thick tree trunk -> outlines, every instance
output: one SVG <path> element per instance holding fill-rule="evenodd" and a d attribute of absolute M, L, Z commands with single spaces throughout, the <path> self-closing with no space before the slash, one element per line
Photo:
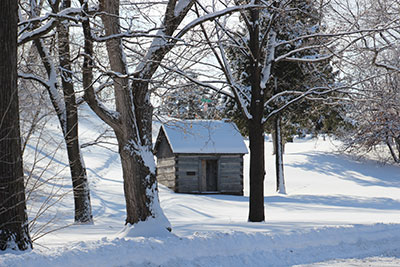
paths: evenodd
<path fill-rule="evenodd" d="M 120 155 L 124 181 L 124 191 L 125 195 L 127 216 L 126 219 L 126 224 L 134 224 L 141 221 L 145 221 L 148 217 L 154 217 L 150 208 L 152 199 L 148 198 L 145 191 L 155 182 L 155 174 L 150 172 L 148 168 L 145 165 L 142 158 L 135 152 L 127 150 L 124 144 L 125 142 L 119 139 L 119 143 L 123 151 Z"/>
<path fill-rule="evenodd" d="M 57 27 L 58 38 L 59 58 L 61 69 L 62 87 L 64 95 L 66 118 L 64 137 L 66 144 L 69 163 L 72 180 L 75 209 L 75 223 L 93 223 L 90 199 L 90 193 L 86 170 L 81 153 L 78 135 L 78 111 L 77 107 L 74 87 L 72 81 L 72 73 L 70 53 L 69 28 L 67 23 L 60 23 Z M 67 0 L 62 2 L 62 9 L 69 8 L 72 4 Z"/>
<path fill-rule="evenodd" d="M 250 11 L 251 15 L 252 28 L 250 30 L 250 37 L 249 46 L 252 54 L 250 70 L 251 76 L 251 94 L 250 113 L 252 117 L 248 122 L 249 130 L 250 154 L 250 193 L 249 216 L 249 221 L 254 222 L 264 221 L 265 217 L 264 210 L 264 180 L 265 174 L 264 151 L 264 127 L 262 121 L 264 110 L 264 97 L 262 93 L 260 82 L 261 80 L 260 59 L 260 52 L 259 48 L 260 44 L 259 35 L 259 9 L 253 9 Z"/>
<path fill-rule="evenodd" d="M 19 120 L 18 90 L 17 83 L 17 1 L 13 0 L 4 0 L 0 2 L 0 49 L 1 53 L 0 58 L 0 163 L 0 249 L 3 250 L 10 248 L 24 250 L 33 246 L 29 235 L 26 211 L 25 194 L 21 150 Z"/>
<path fill-rule="evenodd" d="M 281 127 L 280 118 L 278 114 L 274 120 L 275 136 L 275 137 L 273 141 L 274 142 L 274 146 L 276 150 L 275 152 L 276 178 L 276 190 L 277 192 L 282 194 L 286 194 L 285 184 L 284 179 L 283 156 L 283 147 L 284 147 L 282 139 Z"/>
<path fill-rule="evenodd" d="M 140 108 L 135 109 L 135 114 L 128 115 L 132 109 L 126 110 L 127 116 L 123 116 L 125 122 L 121 128 L 121 131 L 116 131 L 119 147 L 119 151 L 123 173 L 127 216 L 126 220 L 126 224 L 134 224 L 138 222 L 143 221 L 150 217 L 155 217 L 153 209 L 154 194 L 157 189 L 155 175 L 155 165 L 152 153 L 152 143 L 151 136 L 143 135 L 144 133 L 151 131 L 152 123 L 150 114 L 152 110 L 150 103 L 142 105 Z M 132 119 L 136 117 L 136 121 Z"/>
<path fill-rule="evenodd" d="M 250 121 L 249 126 L 250 167 L 250 192 L 249 221 L 254 222 L 259 222 L 264 221 L 265 217 L 264 208 L 264 179 L 265 175 L 264 140 L 264 129 L 261 123 L 255 123 L 252 121 Z"/>

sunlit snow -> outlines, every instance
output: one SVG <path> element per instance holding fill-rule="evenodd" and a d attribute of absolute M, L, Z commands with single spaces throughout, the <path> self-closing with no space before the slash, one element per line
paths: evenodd
<path fill-rule="evenodd" d="M 177 194 L 160 185 L 160 199 L 161 205 L 172 226 L 172 231 L 152 232 L 154 221 L 125 227 L 125 206 L 122 177 L 118 154 L 101 146 L 90 146 L 83 149 L 90 182 L 94 221 L 94 225 L 73 225 L 73 200 L 71 191 L 49 212 L 56 217 L 55 225 L 61 226 L 72 224 L 64 229 L 50 233 L 37 240 L 32 251 L 24 252 L 0 252 L 0 266 L 207 266 L 290 266 L 294 265 L 331 266 L 395 266 L 400 264 L 400 167 L 388 164 L 384 165 L 371 160 L 358 160 L 334 151 L 338 144 L 331 139 L 298 139 L 286 145 L 284 157 L 287 195 L 280 195 L 275 192 L 274 169 L 274 159 L 271 142 L 266 139 L 265 223 L 247 223 L 248 209 L 248 169 L 249 155 L 245 156 L 245 196 Z M 103 124 L 84 108 L 80 127 L 82 143 L 92 141 L 102 130 Z M 63 183 L 68 192 L 69 185 L 67 163 L 64 150 L 61 145 L 54 157 L 54 164 L 61 170 L 51 169 L 53 173 L 67 177 Z M 45 132 L 62 143 L 62 135 L 54 121 Z M 43 149 L 48 152 L 54 150 L 57 142 L 52 142 Z M 31 154 L 35 146 L 29 146 Z M 42 223 L 49 217 L 42 217 Z"/>

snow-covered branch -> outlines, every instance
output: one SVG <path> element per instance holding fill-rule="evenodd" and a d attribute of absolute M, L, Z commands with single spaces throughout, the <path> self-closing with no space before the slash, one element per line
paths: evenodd
<path fill-rule="evenodd" d="M 211 90 L 218 94 L 221 94 L 231 98 L 234 98 L 235 96 L 224 90 L 222 90 L 222 88 L 217 87 L 208 82 L 205 82 L 195 78 L 190 75 L 182 70 L 169 68 L 168 66 L 163 66 L 163 67 L 180 75 L 184 77 L 191 82 L 200 86 L 203 88 L 206 88 Z"/>
<path fill-rule="evenodd" d="M 278 62 L 282 60 L 296 62 L 291 60 L 294 59 L 298 59 L 303 60 L 301 59 L 307 60 L 305 59 L 316 60 L 321 58 L 325 58 L 328 59 L 326 56 L 310 58 L 297 58 L 289 57 L 297 53 L 302 52 L 309 50 L 316 49 L 318 50 L 322 48 L 322 45 L 311 45 L 309 46 L 301 47 L 290 51 L 285 54 L 279 55 L 281 56 L 276 57 L 275 62 Z"/>
<path fill-rule="evenodd" d="M 201 29 L 207 43 L 218 63 L 232 91 L 232 94 L 228 94 L 220 89 L 218 91 L 234 99 L 239 103 L 242 110 L 245 115 L 248 119 L 252 119 L 248 109 L 248 105 L 245 103 L 250 101 L 246 93 L 242 91 L 238 84 L 235 82 L 230 65 L 226 57 L 223 45 L 221 41 L 221 37 L 219 31 L 220 30 L 229 35 L 221 23 L 215 18 L 215 24 L 217 28 L 217 39 L 218 47 L 220 52 L 219 54 L 213 45 L 206 29 L 205 29 L 203 24 L 200 24 Z M 246 100 L 242 99 L 246 97 Z"/>
<path fill-rule="evenodd" d="M 86 77 L 84 77 L 84 84 L 85 86 L 88 82 L 88 85 L 84 87 L 84 99 L 88 104 L 93 111 L 105 122 L 113 128 L 118 129 L 119 122 L 120 118 L 120 114 L 118 112 L 108 109 L 101 101 L 98 97 L 97 98 L 96 92 L 93 86 L 93 83 L 91 83 L 89 78 L 86 73 Z"/>
<path fill-rule="evenodd" d="M 195 1 L 193 0 L 185 0 L 179 1 L 179 4 L 177 6 L 175 0 L 169 0 L 167 7 L 164 17 L 165 17 L 163 24 L 158 28 L 160 28 L 155 35 L 159 37 L 154 38 L 146 54 L 136 68 L 135 72 L 140 79 L 149 79 L 154 73 L 160 64 L 161 60 L 172 48 L 177 41 L 181 36 L 175 36 L 173 39 L 172 37 L 175 31 L 190 9 L 193 5 Z"/>
<path fill-rule="evenodd" d="M 369 35 L 370 34 L 377 33 L 390 30 L 393 29 L 400 29 L 400 25 L 395 25 L 393 26 L 388 26 L 376 28 L 370 28 L 351 31 L 344 31 L 333 33 L 319 33 L 303 35 L 295 38 L 277 43 L 277 46 L 284 46 L 286 45 L 295 43 L 302 40 L 313 39 L 326 39 L 342 37 L 348 37 L 355 36 L 361 34 L 362 34 L 362 37 L 357 37 L 358 40 Z"/>
<path fill-rule="evenodd" d="M 396 66 L 393 65 L 380 62 L 377 61 L 377 56 L 378 58 L 379 52 L 377 51 L 375 51 L 374 56 L 372 60 L 372 62 L 375 66 L 386 69 L 387 70 L 391 71 L 400 72 L 400 68 Z"/>
<path fill-rule="evenodd" d="M 250 98 L 247 93 L 242 90 L 241 87 L 236 81 L 232 73 L 231 67 L 226 57 L 223 45 L 221 41 L 220 42 L 221 38 L 218 38 L 218 46 L 220 51 L 222 62 L 221 68 L 223 68 L 228 83 L 229 83 L 236 100 L 247 119 L 250 120 L 252 117 L 249 110 L 248 103 L 250 102 Z M 219 34 L 219 31 L 217 31 L 217 34 Z"/>
<path fill-rule="evenodd" d="M 271 75 L 271 71 L 273 60 L 274 62 L 276 43 L 276 32 L 272 29 L 270 29 L 270 34 L 269 32 L 270 37 L 268 39 L 267 49 L 266 53 L 267 55 L 264 62 L 263 67 L 261 74 L 262 74 L 260 85 L 263 90 L 265 89 Z"/>
<path fill-rule="evenodd" d="M 97 42 L 104 42 L 115 39 L 128 38 L 137 38 L 141 37 L 150 38 L 161 38 L 165 37 L 160 35 L 154 34 L 150 34 L 149 32 L 151 31 L 126 31 L 128 32 L 123 32 L 119 34 L 116 34 L 108 36 L 93 36 L 93 40 Z"/>
<path fill-rule="evenodd" d="M 34 44 L 39 54 L 47 73 L 48 79 L 45 86 L 47 90 L 53 106 L 59 119 L 62 129 L 64 136 L 67 132 L 66 121 L 67 123 L 65 101 L 64 103 L 63 98 L 60 94 L 58 90 L 58 86 L 56 66 L 52 59 L 49 52 L 44 45 L 43 40 L 39 39 L 34 39 Z M 37 77 L 37 82 L 41 78 Z"/>
<path fill-rule="evenodd" d="M 251 4 L 247 4 L 249 5 L 241 5 L 237 6 L 229 7 L 225 9 L 207 14 L 196 19 L 189 23 L 182 29 L 179 32 L 175 37 L 175 38 L 179 38 L 183 37 L 184 34 L 195 27 L 208 21 L 211 21 L 217 18 L 233 13 L 254 8 L 263 8 L 263 6 Z"/>
<path fill-rule="evenodd" d="M 299 101 L 303 99 L 307 96 L 313 94 L 322 95 L 326 95 L 336 91 L 340 89 L 338 88 L 320 87 L 316 87 L 303 92 L 299 92 L 295 93 L 300 95 L 287 102 L 283 105 L 277 108 L 272 111 L 266 116 L 263 118 L 262 122 L 263 124 L 267 123 L 269 119 L 273 117 L 274 115 L 278 114 L 286 109 L 290 106 Z M 274 96 L 271 100 L 270 103 L 278 98 Z M 347 85 L 346 88 L 348 88 Z M 342 89 L 345 87 L 341 88 Z M 322 90 L 324 91 L 319 91 Z"/>
<path fill-rule="evenodd" d="M 31 73 L 27 73 L 19 72 L 18 75 L 18 77 L 23 79 L 36 81 L 37 82 L 39 83 L 47 89 L 51 86 L 50 85 L 49 86 L 48 81 L 43 78 L 38 76 Z"/>
<path fill-rule="evenodd" d="M 38 38 L 50 32 L 62 21 L 66 20 L 79 21 L 75 16 L 81 14 L 81 8 L 68 8 L 63 10 L 56 14 L 50 13 L 43 17 L 35 18 L 21 22 L 20 25 L 24 25 L 27 24 L 19 34 L 18 45 L 21 45 L 28 42 Z M 29 26 L 49 19 L 51 18 L 48 22 L 35 29 L 28 31 Z"/>

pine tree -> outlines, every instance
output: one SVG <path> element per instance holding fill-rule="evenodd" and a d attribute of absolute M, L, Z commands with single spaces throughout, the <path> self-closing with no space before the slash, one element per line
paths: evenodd
<path fill-rule="evenodd" d="M 193 84 L 184 84 L 167 90 L 161 97 L 161 103 L 157 109 L 156 114 L 158 115 L 181 119 L 215 119 L 219 118 L 218 103 L 219 99 L 208 90 Z"/>

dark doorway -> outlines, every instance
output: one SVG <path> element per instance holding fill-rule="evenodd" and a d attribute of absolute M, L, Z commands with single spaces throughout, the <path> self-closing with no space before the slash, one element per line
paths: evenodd
<path fill-rule="evenodd" d="M 218 185 L 217 181 L 218 171 L 218 161 L 216 160 L 202 160 L 202 172 L 201 191 L 213 192 L 218 191 Z"/>
<path fill-rule="evenodd" d="M 207 160 L 206 163 L 206 167 L 207 191 L 216 191 L 218 190 L 217 183 L 217 174 L 218 176 L 217 169 L 218 165 L 217 164 L 217 160 Z"/>

